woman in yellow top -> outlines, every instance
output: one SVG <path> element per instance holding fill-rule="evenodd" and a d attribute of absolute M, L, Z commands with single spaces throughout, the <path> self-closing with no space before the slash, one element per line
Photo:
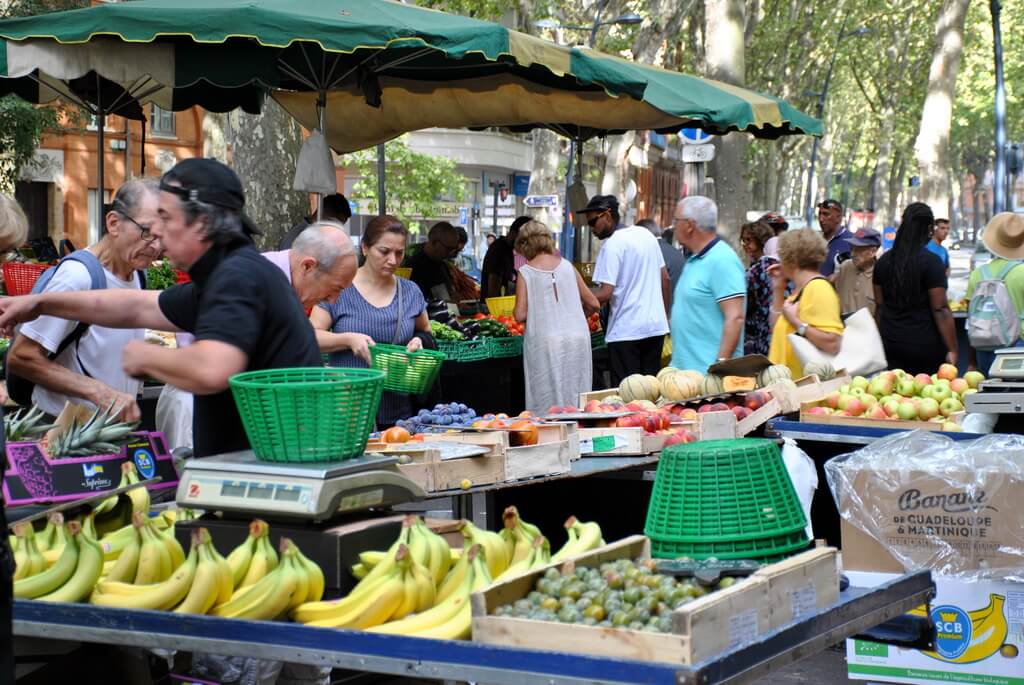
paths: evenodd
<path fill-rule="evenodd" d="M 795 379 L 803 374 L 802 365 L 788 339 L 788 335 L 795 332 L 808 340 L 825 353 L 833 355 L 839 352 L 843 327 L 839 298 L 830 282 L 820 275 L 819 269 L 827 254 L 827 245 L 820 233 L 810 229 L 783 232 L 778 238 L 778 264 L 770 268 L 773 278 L 773 301 L 769 316 L 773 327 L 768 357 L 773 364 L 782 364 L 788 366 Z M 793 284 L 793 294 L 786 298 L 785 293 L 790 280 Z"/>

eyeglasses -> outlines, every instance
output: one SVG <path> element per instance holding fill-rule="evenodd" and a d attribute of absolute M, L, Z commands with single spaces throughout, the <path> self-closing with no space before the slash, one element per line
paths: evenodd
<path fill-rule="evenodd" d="M 601 212 L 592 215 L 587 218 L 587 225 L 592 228 L 595 226 L 599 219 L 601 217 L 610 212 L 610 210 L 605 210 Z"/>
<path fill-rule="evenodd" d="M 145 242 L 150 244 L 159 239 L 151 233 L 151 226 L 142 225 L 129 215 L 123 212 L 118 212 L 121 216 L 129 221 L 139 228 L 141 235 L 141 239 Z"/>

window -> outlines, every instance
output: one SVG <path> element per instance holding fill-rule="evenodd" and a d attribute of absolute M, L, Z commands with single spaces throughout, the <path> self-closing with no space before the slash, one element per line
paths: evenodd
<path fill-rule="evenodd" d="M 92 131 L 98 131 L 98 116 L 93 114 L 87 115 L 87 130 Z M 104 130 L 107 131 L 111 130 L 110 121 L 110 117 L 108 114 L 105 118 Z"/>
<path fill-rule="evenodd" d="M 160 136 L 175 136 L 175 117 L 174 112 L 163 109 L 155 105 L 151 105 L 151 110 L 150 125 L 152 134 Z"/>
<path fill-rule="evenodd" d="M 98 210 L 97 205 L 97 189 L 91 187 L 88 191 L 87 209 L 88 213 L 88 229 L 87 244 L 92 245 L 99 241 L 102 234 L 98 220 L 97 214 Z M 108 190 L 104 189 L 103 198 L 103 203 L 108 203 L 110 199 L 110 194 Z M 81 248 L 86 246 L 77 246 Z"/>

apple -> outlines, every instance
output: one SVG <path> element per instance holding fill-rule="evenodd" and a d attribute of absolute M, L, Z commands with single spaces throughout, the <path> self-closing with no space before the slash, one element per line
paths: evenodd
<path fill-rule="evenodd" d="M 932 398 L 923 398 L 920 402 L 918 409 L 918 414 L 922 419 L 929 420 L 939 415 L 940 407 L 939 402 Z"/>
<path fill-rule="evenodd" d="M 856 398 L 849 394 L 845 394 L 840 396 L 837 405 L 837 409 L 846 411 L 849 403 Z"/>
<path fill-rule="evenodd" d="M 866 410 L 878 404 L 878 399 L 873 395 L 867 393 L 859 397 L 860 401 L 862 402 Z"/>
<path fill-rule="evenodd" d="M 730 409 L 732 409 L 739 405 L 735 399 L 727 399 L 724 404 Z"/>
<path fill-rule="evenodd" d="M 706 413 L 712 411 L 714 405 L 709 403 L 710 404 L 703 404 L 697 409 L 697 413 Z"/>
<path fill-rule="evenodd" d="M 888 417 L 896 417 L 898 413 L 898 408 L 901 401 L 894 399 L 890 399 L 882 403 L 882 406 L 884 411 Z"/>
<path fill-rule="evenodd" d="M 827 406 L 832 409 L 837 409 L 839 402 L 841 398 L 841 394 L 837 391 L 834 391 L 826 396 L 824 400 Z"/>
<path fill-rule="evenodd" d="M 950 383 L 950 387 L 952 391 L 958 394 L 962 394 L 966 390 L 970 388 L 968 382 L 963 378 L 954 378 Z"/>
<path fill-rule="evenodd" d="M 932 384 L 932 380 L 929 375 L 923 373 L 915 375 L 914 379 L 915 393 L 920 394 L 925 387 Z"/>
<path fill-rule="evenodd" d="M 767 393 L 760 391 L 753 391 L 747 393 L 745 397 L 745 407 L 753 411 L 760 408 L 762 406 L 768 401 Z"/>
<path fill-rule="evenodd" d="M 645 411 L 644 407 L 636 401 L 625 404 L 625 408 L 627 411 L 640 412 Z"/>
<path fill-rule="evenodd" d="M 979 371 L 969 371 L 964 374 L 963 378 L 971 389 L 976 389 L 979 385 L 979 384 L 985 380 L 985 376 Z"/>
<path fill-rule="evenodd" d="M 850 413 L 844 410 L 838 410 L 833 413 L 833 416 L 842 417 L 850 417 L 851 415 Z"/>
<path fill-rule="evenodd" d="M 948 384 L 941 383 L 937 383 L 932 386 L 932 390 L 930 397 L 940 403 L 952 397 L 952 391 Z"/>
<path fill-rule="evenodd" d="M 888 419 L 888 415 L 881 405 L 876 404 L 867 411 L 864 415 L 865 418 L 880 420 Z"/>
<path fill-rule="evenodd" d="M 929 384 L 922 388 L 922 390 L 920 394 L 922 398 L 932 398 L 933 392 L 936 386 L 938 385 L 934 384 Z"/>
<path fill-rule="evenodd" d="M 869 392 L 873 395 L 879 398 L 891 394 L 894 386 L 894 380 L 880 375 L 871 380 L 869 387 Z"/>
<path fill-rule="evenodd" d="M 963 410 L 963 404 L 958 400 L 951 397 L 944 400 L 940 403 L 940 410 L 943 416 L 948 417 L 955 413 Z"/>
<path fill-rule="evenodd" d="M 589 400 L 584 407 L 584 413 L 600 413 L 602 407 L 602 403 L 597 400 Z"/>
<path fill-rule="evenodd" d="M 902 377 L 896 384 L 896 392 L 903 397 L 910 397 L 914 395 L 916 391 L 915 382 L 912 378 L 906 377 Z"/>
<path fill-rule="evenodd" d="M 697 411 L 692 408 L 684 408 L 679 414 L 680 418 L 691 420 L 696 420 L 697 416 Z"/>
<path fill-rule="evenodd" d="M 617 427 L 639 427 L 641 419 L 639 415 L 633 414 L 635 415 L 626 416 L 617 418 L 613 424 Z"/>
<path fill-rule="evenodd" d="M 547 412 L 548 415 L 551 415 L 563 413 L 562 407 L 556 405 L 550 407 Z"/>
<path fill-rule="evenodd" d="M 851 416 L 859 416 L 864 413 L 866 407 L 862 401 L 859 398 L 853 397 L 847 402 L 845 409 Z"/>
<path fill-rule="evenodd" d="M 738 421 L 742 420 L 749 416 L 749 415 L 753 413 L 752 410 L 742 406 L 737 406 L 732 408 L 732 411 Z"/>
<path fill-rule="evenodd" d="M 839 392 L 842 396 L 843 395 L 849 394 L 851 389 L 852 389 L 850 384 L 845 384 L 841 386 L 840 385 Z"/>
<path fill-rule="evenodd" d="M 961 400 L 964 401 L 966 397 L 972 394 L 978 393 L 980 391 L 976 388 L 968 388 L 961 393 Z"/>
<path fill-rule="evenodd" d="M 897 368 L 889 371 L 898 379 L 902 379 L 908 374 L 902 369 Z"/>
<path fill-rule="evenodd" d="M 810 414 L 827 415 L 832 414 L 833 410 L 828 407 L 822 406 L 816 406 L 809 409 L 807 413 Z"/>
<path fill-rule="evenodd" d="M 917 409 L 913 403 L 908 400 L 904 400 L 899 403 L 897 410 L 897 416 L 902 420 L 916 420 L 918 415 Z"/>
<path fill-rule="evenodd" d="M 939 385 L 943 385 L 947 387 L 951 387 L 950 386 L 951 381 L 947 379 L 935 376 L 933 379 L 933 383 Z"/>
<path fill-rule="evenodd" d="M 939 368 L 936 375 L 941 378 L 951 381 L 957 377 L 958 373 L 956 366 L 948 363 L 944 363 Z"/>
<path fill-rule="evenodd" d="M 954 422 L 950 421 L 945 421 L 942 425 L 942 431 L 951 432 L 962 432 L 962 427 L 958 424 Z"/>
<path fill-rule="evenodd" d="M 710 411 L 730 411 L 730 407 L 726 404 L 719 402 L 720 403 L 715 403 L 711 405 Z"/>
<path fill-rule="evenodd" d="M 866 377 L 862 376 L 856 376 L 852 379 L 850 384 L 852 388 L 858 388 L 866 392 L 869 386 L 869 381 Z"/>

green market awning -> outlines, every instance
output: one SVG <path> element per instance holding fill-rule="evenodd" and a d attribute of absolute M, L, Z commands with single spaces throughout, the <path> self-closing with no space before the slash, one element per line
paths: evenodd
<path fill-rule="evenodd" d="M 317 126 L 317 98 L 326 98 L 328 142 L 341 152 L 360 149 L 410 131 L 432 126 L 533 128 L 547 127 L 578 138 L 633 129 L 651 129 L 667 132 L 693 126 L 716 134 L 739 130 L 764 139 L 795 134 L 821 135 L 821 123 L 779 99 L 729 85 L 648 66 L 583 49 L 562 47 L 492 23 L 385 0 L 140 0 L 0 22 L 0 93 L 13 92 L 35 102 L 46 102 L 61 94 L 59 85 L 93 74 L 118 85 L 132 98 L 176 110 L 198 105 L 219 112 L 239 107 L 257 112 L 263 94 L 268 90 L 308 128 Z"/>

